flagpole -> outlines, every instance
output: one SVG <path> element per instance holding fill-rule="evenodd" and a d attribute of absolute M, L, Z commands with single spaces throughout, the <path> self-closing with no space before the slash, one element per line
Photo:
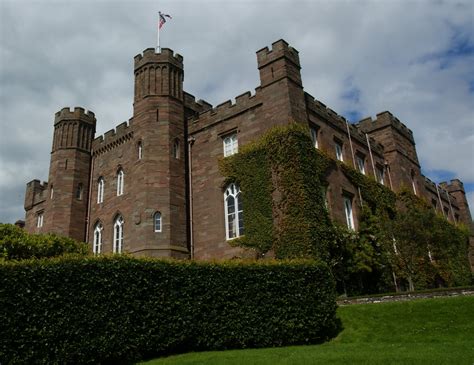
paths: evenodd
<path fill-rule="evenodd" d="M 157 41 L 157 46 L 156 53 L 161 53 L 160 44 L 160 32 L 161 12 L 159 12 L 158 26 Z"/>

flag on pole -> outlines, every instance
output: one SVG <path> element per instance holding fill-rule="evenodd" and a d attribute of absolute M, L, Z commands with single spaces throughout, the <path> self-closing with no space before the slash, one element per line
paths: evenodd
<path fill-rule="evenodd" d="M 163 28 L 162 27 L 166 22 L 166 18 L 172 19 L 172 17 L 170 15 L 159 12 L 159 29 Z"/>

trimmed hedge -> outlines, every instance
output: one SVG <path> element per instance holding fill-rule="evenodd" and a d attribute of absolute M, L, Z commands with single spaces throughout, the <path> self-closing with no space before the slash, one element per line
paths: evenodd
<path fill-rule="evenodd" d="M 9 224 L 0 224 L 0 260 L 19 260 L 37 258 L 44 258 L 60 256 L 64 254 L 74 254 L 85 255 L 89 252 L 86 244 L 78 242 L 73 239 L 52 234 L 30 234 L 15 225 Z"/>
<path fill-rule="evenodd" d="M 46 260 L 31 260 L 19 262 L 4 262 L 0 267 L 0 363 L 85 364 L 108 363 L 112 364 L 127 363 L 163 354 L 191 351 L 317 343 L 326 340 L 337 333 L 339 325 L 336 315 L 336 297 L 333 280 L 325 264 L 312 261 L 278 261 L 201 263 L 177 261 L 166 261 L 113 256 L 109 257 L 65 257 Z"/>

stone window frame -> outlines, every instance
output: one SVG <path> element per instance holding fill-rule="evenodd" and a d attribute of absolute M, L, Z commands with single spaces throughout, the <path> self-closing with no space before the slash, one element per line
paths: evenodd
<path fill-rule="evenodd" d="M 309 129 L 310 127 L 310 135 L 312 142 L 314 148 L 319 149 L 319 140 L 320 127 L 314 124 L 310 124 Z"/>
<path fill-rule="evenodd" d="M 117 170 L 116 178 L 117 188 L 117 196 L 120 196 L 124 194 L 124 171 L 122 167 L 120 165 Z"/>
<path fill-rule="evenodd" d="M 336 160 L 343 162 L 344 162 L 344 145 L 342 141 L 335 137 L 334 140 L 335 148 Z"/>
<path fill-rule="evenodd" d="M 44 210 L 41 210 L 36 213 L 36 227 L 38 228 L 42 228 L 44 223 Z"/>
<path fill-rule="evenodd" d="M 143 156 L 143 144 L 142 140 L 139 140 L 137 143 L 137 158 L 138 160 L 142 160 Z"/>
<path fill-rule="evenodd" d="M 94 255 L 98 255 L 102 252 L 102 248 L 103 242 L 102 240 L 104 227 L 101 221 L 99 220 L 95 223 L 93 233 L 93 253 Z"/>
<path fill-rule="evenodd" d="M 173 142 L 172 155 L 175 159 L 180 159 L 180 142 L 179 138 L 175 138 Z"/>
<path fill-rule="evenodd" d="M 100 176 L 97 181 L 97 204 L 100 204 L 104 202 L 105 183 L 105 180 L 103 176 Z"/>
<path fill-rule="evenodd" d="M 50 200 L 53 200 L 54 196 L 54 189 L 53 184 L 51 184 L 50 191 Z"/>
<path fill-rule="evenodd" d="M 78 183 L 75 194 L 76 201 L 77 200 L 81 201 L 83 199 L 84 187 L 82 183 Z"/>
<path fill-rule="evenodd" d="M 344 191 L 342 195 L 343 201 L 343 205 L 346 221 L 347 228 L 353 231 L 355 231 L 355 218 L 353 206 L 355 205 L 353 203 L 354 197 L 353 195 L 349 193 Z"/>
<path fill-rule="evenodd" d="M 124 240 L 124 220 L 122 214 L 118 213 L 115 217 L 113 221 L 114 225 L 113 226 L 113 253 L 117 253 L 119 254 L 123 252 Z"/>
<path fill-rule="evenodd" d="M 385 175 L 385 170 L 383 166 L 381 164 L 377 163 L 376 162 L 375 171 L 376 175 L 375 177 L 377 182 L 382 185 L 385 185 L 384 181 Z"/>
<path fill-rule="evenodd" d="M 160 211 L 156 211 L 153 215 L 153 228 L 155 233 L 161 233 L 162 231 L 162 214 Z"/>
<path fill-rule="evenodd" d="M 241 196 L 241 191 L 239 186 L 235 183 L 230 183 L 224 191 L 224 204 L 225 224 L 226 240 L 231 240 L 239 237 L 244 234 L 243 211 Z M 229 207 L 233 207 L 233 211 L 229 212 Z M 229 205 L 232 200 L 233 205 Z"/>
<path fill-rule="evenodd" d="M 237 130 L 234 130 L 222 136 L 224 157 L 227 157 L 235 154 L 238 153 L 238 139 Z"/>
<path fill-rule="evenodd" d="M 366 156 L 362 153 L 359 151 L 357 151 L 355 155 L 355 158 L 357 171 L 364 175 L 366 175 Z"/>

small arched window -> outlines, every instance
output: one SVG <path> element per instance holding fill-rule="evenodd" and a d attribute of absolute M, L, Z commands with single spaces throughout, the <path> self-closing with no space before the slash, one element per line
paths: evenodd
<path fill-rule="evenodd" d="M 102 235 L 103 227 L 102 223 L 99 222 L 95 224 L 94 230 L 93 249 L 93 253 L 97 255 L 101 253 L 102 249 Z"/>
<path fill-rule="evenodd" d="M 226 228 L 226 239 L 229 240 L 240 236 L 244 234 L 243 209 L 240 190 L 239 185 L 232 183 L 227 188 L 224 193 L 225 218 Z"/>
<path fill-rule="evenodd" d="M 180 157 L 180 142 L 178 138 L 177 137 L 174 141 L 173 146 L 173 157 L 177 159 L 181 158 Z"/>
<path fill-rule="evenodd" d="M 102 178 L 101 176 L 98 180 L 97 201 L 98 204 L 103 203 L 104 197 L 104 190 L 105 184 L 103 176 Z"/>
<path fill-rule="evenodd" d="M 113 253 L 122 253 L 123 249 L 124 235 L 124 221 L 122 216 L 120 215 L 119 215 L 115 218 L 114 223 L 114 227 L 113 248 Z"/>
<path fill-rule="evenodd" d="M 122 169 L 120 167 L 119 170 L 117 172 L 117 196 L 123 195 L 124 187 L 124 173 Z"/>
<path fill-rule="evenodd" d="M 160 212 L 156 212 L 153 217 L 154 227 L 154 232 L 162 232 L 162 216 Z"/>
<path fill-rule="evenodd" d="M 81 183 L 79 183 L 76 189 L 76 199 L 78 200 L 82 200 L 83 194 L 83 184 Z"/>
<path fill-rule="evenodd" d="M 141 141 L 139 141 L 137 145 L 137 148 L 138 160 L 141 160 L 143 156 L 143 145 Z"/>

